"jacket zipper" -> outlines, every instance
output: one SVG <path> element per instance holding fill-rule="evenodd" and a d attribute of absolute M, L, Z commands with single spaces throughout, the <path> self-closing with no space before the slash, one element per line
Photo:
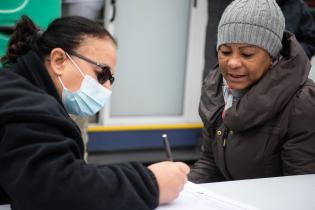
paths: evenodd
<path fill-rule="evenodd" d="M 224 148 L 224 152 L 227 145 L 228 130 L 228 128 L 225 128 L 223 136 L 223 142 L 222 147 Z"/>
<path fill-rule="evenodd" d="M 223 137 L 223 141 L 222 145 L 223 151 L 223 161 L 225 166 L 225 170 L 229 178 L 232 179 L 232 177 L 229 172 L 227 166 L 226 158 L 226 154 L 225 150 L 227 146 L 227 141 L 229 130 L 230 129 L 226 128 L 224 130 Z"/>

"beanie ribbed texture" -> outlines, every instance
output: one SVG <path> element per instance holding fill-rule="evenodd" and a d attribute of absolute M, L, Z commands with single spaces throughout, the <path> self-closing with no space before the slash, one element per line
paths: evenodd
<path fill-rule="evenodd" d="M 238 43 L 251 44 L 263 48 L 274 58 L 278 55 L 282 47 L 281 43 L 285 26 L 285 20 L 281 10 L 275 0 L 234 0 L 225 10 L 221 18 L 218 28 L 218 35 L 217 50 L 222 44 L 231 43 Z"/>

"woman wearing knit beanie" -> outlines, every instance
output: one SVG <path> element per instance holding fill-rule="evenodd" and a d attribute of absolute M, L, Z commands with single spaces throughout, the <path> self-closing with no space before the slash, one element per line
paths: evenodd
<path fill-rule="evenodd" d="M 217 47 L 219 64 L 206 78 L 203 85 L 199 111 L 204 124 L 203 133 L 204 146 L 202 156 L 193 166 L 189 177 L 191 181 L 199 183 L 256 178 L 291 175 L 315 173 L 315 101 L 315 85 L 308 77 L 310 66 L 309 60 L 305 53 L 293 34 L 284 31 L 285 21 L 282 13 L 275 0 L 234 0 L 226 9 L 221 18 L 218 28 L 218 40 Z"/>

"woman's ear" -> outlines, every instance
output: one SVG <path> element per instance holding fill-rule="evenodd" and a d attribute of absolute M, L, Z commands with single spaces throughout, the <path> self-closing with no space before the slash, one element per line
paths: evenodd
<path fill-rule="evenodd" d="M 54 48 L 50 53 L 50 62 L 51 68 L 53 72 L 54 73 L 59 76 L 62 75 L 63 72 L 65 68 L 66 64 L 66 60 L 68 59 L 65 53 L 65 51 L 60 48 Z"/>

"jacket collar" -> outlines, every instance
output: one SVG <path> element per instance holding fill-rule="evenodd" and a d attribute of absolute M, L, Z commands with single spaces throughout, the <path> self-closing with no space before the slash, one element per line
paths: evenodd
<path fill-rule="evenodd" d="M 204 124 L 208 131 L 213 131 L 213 128 L 216 128 L 219 122 L 220 124 L 221 120 L 221 115 L 223 111 L 225 105 L 224 100 L 222 88 L 223 84 L 222 76 L 218 67 L 218 65 L 216 65 L 214 70 L 210 71 L 206 78 L 205 78 L 204 82 L 202 86 L 202 92 L 201 94 L 202 96 L 200 100 L 199 109 L 199 114 Z"/>
<path fill-rule="evenodd" d="M 35 51 L 31 50 L 28 53 L 18 59 L 17 61 L 18 62 L 13 65 L 15 71 L 19 73 L 20 75 L 24 77 L 34 85 L 47 93 L 52 96 L 63 106 L 63 104 L 59 95 L 58 94 L 54 84 L 50 76 L 41 59 Z"/>
<path fill-rule="evenodd" d="M 241 100 L 230 108 L 225 114 L 224 123 L 230 128 L 237 131 L 243 131 L 262 124 L 270 120 L 285 108 L 285 107 L 295 94 L 306 81 L 311 67 L 307 56 L 293 34 L 286 32 L 283 39 L 283 48 L 282 52 L 283 58 L 265 74 L 259 82 L 253 85 L 247 93 L 243 96 Z"/>

